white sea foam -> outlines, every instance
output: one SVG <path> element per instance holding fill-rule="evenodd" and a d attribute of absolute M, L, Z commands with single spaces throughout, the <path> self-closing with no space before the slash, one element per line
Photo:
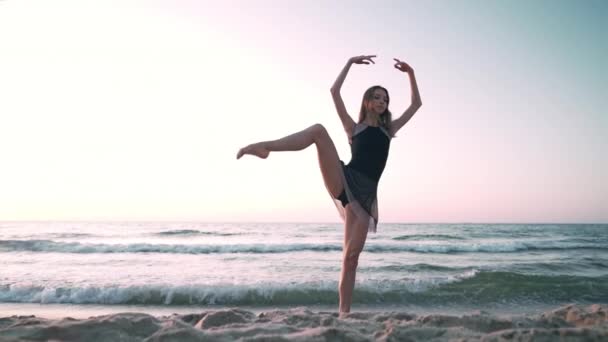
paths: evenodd
<path fill-rule="evenodd" d="M 90 286 L 58 287 L 38 285 L 29 283 L 15 284 L 0 286 L 0 302 L 35 303 L 47 304 L 56 303 L 85 304 L 137 304 L 160 305 L 223 304 L 225 305 L 295 304 L 333 303 L 337 295 L 338 281 L 320 281 L 304 283 L 257 283 L 236 285 L 232 284 L 198 284 L 177 286 L 164 284 L 129 286 Z M 388 281 L 384 279 L 368 279 L 357 284 L 357 291 L 362 293 L 362 299 L 374 301 L 388 293 L 414 293 L 428 290 L 439 285 L 461 281 L 473 277 L 477 274 L 477 270 L 470 270 L 455 275 L 440 277 L 414 278 Z"/>
<path fill-rule="evenodd" d="M 0 251 L 4 252 L 17 251 L 66 253 L 163 253 L 186 254 L 237 253 L 280 253 L 304 251 L 316 251 L 320 252 L 337 251 L 342 251 L 342 245 L 329 243 L 321 244 L 304 243 L 286 244 L 191 244 L 161 244 L 143 243 L 121 244 L 102 244 L 71 242 L 59 242 L 51 240 L 0 240 Z M 532 250 L 576 249 L 585 248 L 608 249 L 605 244 L 578 243 L 542 240 L 532 241 L 503 241 L 481 242 L 436 243 L 416 242 L 380 244 L 369 244 L 365 246 L 365 251 L 374 253 L 393 252 L 448 253 L 484 252 L 489 253 L 502 253 Z"/>

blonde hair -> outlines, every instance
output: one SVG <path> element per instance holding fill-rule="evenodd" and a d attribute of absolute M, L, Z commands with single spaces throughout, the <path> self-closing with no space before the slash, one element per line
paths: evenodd
<path fill-rule="evenodd" d="M 379 116 L 379 122 L 380 126 L 384 128 L 388 132 L 390 132 L 392 119 L 392 113 L 389 111 L 388 106 L 390 102 L 390 98 L 387 89 L 381 86 L 377 85 L 373 86 L 366 90 L 363 96 L 358 123 L 363 123 L 367 115 L 367 108 L 369 101 L 373 98 L 375 90 L 380 89 L 386 93 L 387 97 L 387 107 L 385 111 Z"/>

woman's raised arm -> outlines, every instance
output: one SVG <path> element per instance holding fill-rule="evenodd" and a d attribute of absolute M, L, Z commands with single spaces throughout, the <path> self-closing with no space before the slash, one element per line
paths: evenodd
<path fill-rule="evenodd" d="M 409 75 L 411 90 L 411 104 L 404 112 L 400 117 L 392 121 L 391 126 L 391 136 L 395 136 L 395 133 L 405 125 L 409 121 L 422 105 L 422 103 L 417 84 L 413 68 L 406 63 L 395 58 L 396 64 L 393 66 L 397 69 Z"/>
<path fill-rule="evenodd" d="M 367 56 L 359 56 L 350 58 L 338 76 L 330 90 L 337 112 L 349 139 L 352 135 L 355 123 L 348 113 L 341 97 L 340 90 L 348 72 L 352 64 L 363 64 L 376 63 L 371 59 L 377 56 L 373 55 L 369 55 Z"/>

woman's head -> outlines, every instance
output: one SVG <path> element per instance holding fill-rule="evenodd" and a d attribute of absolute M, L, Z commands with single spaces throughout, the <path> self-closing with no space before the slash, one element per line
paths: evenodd
<path fill-rule="evenodd" d="M 364 122 L 368 115 L 375 116 L 378 118 L 379 125 L 386 129 L 388 131 L 390 128 L 390 124 L 392 120 L 392 115 L 388 108 L 390 100 L 388 92 L 384 87 L 376 85 L 371 87 L 364 92 L 359 118 L 359 123 Z"/>

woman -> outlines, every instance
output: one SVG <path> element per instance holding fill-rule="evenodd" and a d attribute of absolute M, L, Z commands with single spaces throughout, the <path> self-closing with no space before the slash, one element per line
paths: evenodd
<path fill-rule="evenodd" d="M 352 159 L 347 166 L 341 161 L 332 140 L 323 126 L 316 124 L 304 130 L 277 140 L 260 142 L 246 146 L 238 151 L 237 160 L 245 154 L 249 154 L 266 159 L 271 151 L 296 151 L 304 149 L 314 143 L 317 149 L 320 169 L 327 189 L 334 200 L 342 218 L 345 222 L 345 232 L 343 250 L 343 262 L 339 288 L 339 310 L 342 315 L 350 311 L 358 259 L 369 231 L 375 232 L 378 219 L 377 199 L 377 186 L 388 156 L 390 142 L 395 133 L 405 125 L 422 105 L 413 69 L 405 62 L 395 59 L 395 68 L 408 74 L 412 91 L 412 103 L 399 118 L 393 121 L 388 107 L 389 101 L 388 91 L 383 87 L 375 86 L 368 89 L 364 94 L 358 121 L 356 124 L 348 113 L 340 94 L 341 87 L 352 64 L 365 64 L 374 63 L 375 55 L 351 57 L 330 89 L 339 116 L 351 144 Z"/>

